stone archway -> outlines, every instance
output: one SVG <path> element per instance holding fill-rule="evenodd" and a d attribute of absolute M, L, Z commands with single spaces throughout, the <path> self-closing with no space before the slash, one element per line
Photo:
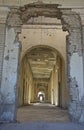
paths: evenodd
<path fill-rule="evenodd" d="M 38 45 L 36 46 L 32 46 L 31 48 L 27 48 L 27 50 L 20 63 L 20 70 L 18 94 L 18 105 L 21 106 L 25 103 L 25 105 L 27 105 L 31 103 L 36 102 L 37 93 L 38 89 L 45 90 L 46 96 L 46 103 L 48 102 L 57 106 L 58 104 L 60 107 L 67 108 L 68 96 L 68 90 L 66 87 L 65 70 L 65 63 L 64 59 L 60 53 L 56 49 L 56 47 L 53 48 L 51 44 L 51 46 L 47 45 Z M 29 94 L 29 90 L 32 93 L 30 94 Z M 31 96 L 29 98 L 28 94 L 29 95 Z M 58 100 L 58 96 L 60 97 Z M 67 95 L 67 99 L 66 101 L 66 97 Z M 52 55 L 52 59 L 51 57 Z M 31 73 L 32 71 L 32 75 Z M 28 89 L 28 93 L 27 91 Z M 59 99 L 59 103 L 58 101 Z"/>
<path fill-rule="evenodd" d="M 83 64 L 82 47 L 81 24 L 79 15 L 75 13 L 70 9 L 66 9 L 58 8 L 58 5 L 40 3 L 37 3 L 33 4 L 29 4 L 23 7 L 19 8 L 18 7 L 10 9 L 10 11 L 7 19 L 6 36 L 4 53 L 3 66 L 2 77 L 0 94 L 1 96 L 1 101 L 0 120 L 3 121 L 13 121 L 16 119 L 17 99 L 17 87 L 18 73 L 18 69 L 20 48 L 20 44 L 18 40 L 18 33 L 22 32 L 21 31 L 21 25 L 27 22 L 27 20 L 31 18 L 32 17 L 36 17 L 40 15 L 42 15 L 46 17 L 56 17 L 60 19 L 61 19 L 63 28 L 64 31 L 68 31 L 69 33 L 69 35 L 67 37 L 67 70 L 68 84 L 70 92 L 69 111 L 70 118 L 72 121 L 83 122 L 84 122 L 83 105 L 84 105 L 83 100 L 84 102 L 83 81 Z"/>

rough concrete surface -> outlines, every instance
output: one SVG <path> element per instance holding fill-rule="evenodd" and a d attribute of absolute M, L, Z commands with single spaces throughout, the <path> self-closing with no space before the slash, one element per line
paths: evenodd
<path fill-rule="evenodd" d="M 84 123 L 84 102 L 83 104 L 84 98 L 84 73 L 83 75 L 84 69 L 84 61 L 83 63 L 84 53 L 83 47 L 84 41 L 84 32 L 83 28 L 84 24 L 84 9 L 82 8 L 77 7 L 81 0 L 77 2 L 75 9 L 68 4 L 66 7 L 69 6 L 68 8 L 64 8 L 58 7 L 59 2 L 48 2 L 43 3 L 39 1 L 35 3 L 27 4 L 29 0 L 24 0 L 25 2 L 24 4 L 20 4 L 24 2 L 19 2 L 23 0 L 18 1 L 20 7 L 20 9 L 18 6 L 14 6 L 17 2 L 3 2 L 5 4 L 2 5 L 7 5 L 8 6 L 1 6 L 0 9 L 0 23 L 1 25 L 0 29 L 2 28 L 3 32 L 0 30 L 0 49 L 1 47 L 0 58 L 1 65 L 0 70 L 1 70 L 0 74 L 1 76 L 0 85 L 0 121 L 7 121 L 12 122 L 17 119 L 16 118 L 17 106 L 17 101 L 18 97 L 17 96 L 18 81 L 20 66 L 19 68 L 20 54 L 21 46 L 19 40 L 18 34 L 21 33 L 23 23 L 24 25 L 29 23 L 27 23 L 30 19 L 30 18 L 42 16 L 47 17 L 59 19 L 62 27 L 62 30 L 68 32 L 68 34 L 66 38 L 67 46 L 65 50 L 64 57 L 66 53 L 67 59 L 67 63 L 65 60 L 59 65 L 63 67 L 59 70 L 59 72 L 56 72 L 58 67 L 60 66 L 54 66 L 49 83 L 50 89 L 47 93 L 49 93 L 48 97 L 50 98 L 49 102 L 53 104 L 61 106 L 65 108 L 65 105 L 68 104 L 67 99 L 67 95 L 71 95 L 69 97 L 69 110 L 68 112 L 72 121 Z M 24 54 L 28 53 L 26 51 L 32 47 L 39 45 L 41 46 L 46 45 L 52 47 L 58 51 L 59 53 L 58 48 L 62 47 L 61 48 L 62 52 L 63 52 L 63 44 L 65 40 L 61 42 L 62 44 L 57 48 L 55 44 L 60 43 L 60 41 L 61 37 L 58 38 L 57 43 L 54 39 L 56 38 L 52 32 L 52 39 L 51 36 L 51 29 L 50 32 L 46 31 L 46 33 L 42 32 L 42 28 L 40 28 L 40 38 L 38 34 L 36 37 L 36 31 L 34 31 L 32 36 L 30 32 L 29 39 L 26 41 L 29 42 L 28 46 L 25 46 L 27 49 Z M 31 103 L 32 95 L 32 89 L 33 83 L 31 84 L 23 77 L 21 81 L 24 81 L 18 86 L 22 86 L 21 91 L 18 91 L 22 100 L 22 105 L 24 104 L 24 100 L 27 96 L 24 96 L 25 90 L 28 93 L 27 102 L 29 105 Z M 44 129 L 48 129 L 47 126 L 50 128 L 54 129 L 52 125 L 43 123 L 46 125 L 38 126 L 42 124 L 40 123 L 36 128 L 41 129 L 41 127 Z M 76 125 L 71 128 L 70 128 L 72 125 L 66 127 L 70 129 L 74 128 L 73 127 L 78 130 L 78 125 Z M 12 126 L 9 124 L 5 125 L 4 123 L 3 127 L 11 127 L 9 128 L 7 129 L 12 129 Z M 64 124 L 62 125 L 56 124 L 55 128 L 58 126 L 63 129 Z M 27 126 L 32 129 L 31 127 L 35 128 L 35 126 L 33 126 L 34 124 L 30 125 Z M 14 125 L 18 126 L 17 127 L 13 129 L 18 129 L 19 125 L 20 124 L 11 124 Z M 43 87 L 37 92 L 44 91 Z M 39 37 L 40 42 L 37 45 L 38 37 Z M 37 58 L 33 59 L 39 62 L 39 58 Z M 23 39 L 27 39 L 25 35 L 23 35 Z M 21 130 L 23 126 L 26 128 L 26 125 L 21 125 Z M 69 90 L 66 94 L 66 91 L 68 87 L 70 91 Z M 59 75 L 59 73 L 63 76 L 61 78 Z M 25 73 L 25 77 L 29 76 L 24 72 Z M 67 80 L 66 84 L 63 79 Z M 36 92 L 33 88 L 33 93 Z M 44 38 L 45 33 L 46 34 L 46 38 Z M 67 73 L 65 71 L 66 67 L 67 69 Z M 42 72 L 43 77 L 44 77 L 44 73 Z M 52 55 L 50 58 L 53 59 Z M 66 63 L 67 67 L 64 65 Z M 3 25 L 5 26 L 3 28 L 2 25 Z M 36 40 L 34 40 L 34 36 Z M 55 81 L 57 81 L 57 85 L 56 83 Z M 40 86 L 43 86 L 41 85 L 37 84 Z M 53 46 L 49 45 L 52 44 Z M 6 0 L 9 1 L 11 0 Z M 40 24 L 41 25 L 42 21 Z M 52 42 L 55 41 L 54 43 Z M 58 89 L 59 86 L 59 91 Z M 47 90 L 46 88 L 45 91 Z M 2 128 L 5 129 L 7 128 Z"/>
<path fill-rule="evenodd" d="M 12 124 L 14 123 L 8 124 L 1 124 L 0 126 L 0 130 L 84 130 L 84 125 L 77 124 L 71 123 L 52 123 L 40 122 L 36 122 L 34 123 L 20 123 L 22 124 L 18 123 L 16 123 Z"/>
<path fill-rule="evenodd" d="M 68 113 L 68 111 L 64 109 L 62 109 L 58 107 L 57 107 L 54 105 L 43 103 L 34 103 L 36 104 L 32 104 L 28 106 L 25 106 L 18 108 L 17 115 L 17 121 L 21 123 L 34 122 L 39 122 L 37 121 L 42 122 L 46 122 L 55 123 L 59 122 L 60 123 L 64 123 L 69 122 Z"/>
<path fill-rule="evenodd" d="M 67 117 L 67 112 L 64 110 L 59 109 L 54 107 L 55 106 L 46 106 L 46 104 L 34 104 L 30 106 L 26 106 L 18 109 L 17 120 L 19 121 L 16 123 L 4 123 L 0 124 L 0 130 L 84 130 L 84 125 L 82 124 L 72 123 L 68 121 L 66 117 Z M 55 115 L 56 113 L 56 117 Z"/>

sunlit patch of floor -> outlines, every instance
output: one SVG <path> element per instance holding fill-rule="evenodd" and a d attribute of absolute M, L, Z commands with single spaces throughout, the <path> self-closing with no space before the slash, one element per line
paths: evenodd
<path fill-rule="evenodd" d="M 17 116 L 17 120 L 20 122 L 34 122 L 38 121 L 51 122 L 67 122 L 69 121 L 68 117 L 68 113 L 67 110 L 62 109 L 53 105 L 41 103 L 35 103 L 37 104 L 32 104 L 28 106 L 21 107 L 18 109 Z"/>

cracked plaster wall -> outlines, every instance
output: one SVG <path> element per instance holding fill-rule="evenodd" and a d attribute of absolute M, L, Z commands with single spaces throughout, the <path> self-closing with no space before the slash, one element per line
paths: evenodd
<path fill-rule="evenodd" d="M 11 121 L 15 120 L 16 116 L 15 112 L 16 108 L 17 104 L 16 106 L 17 89 L 16 86 L 17 88 L 18 70 L 18 63 L 19 53 L 19 49 L 20 47 L 18 42 L 16 42 L 16 34 L 14 30 L 14 28 L 7 28 L 6 31 L 5 47 L 4 57 L 3 68 L 2 75 L 1 90 L 1 94 L 3 99 L 2 100 L 0 108 L 1 108 L 0 115 L 0 120 L 7 120 L 5 121 L 9 120 Z"/>
<path fill-rule="evenodd" d="M 82 47 L 83 49 L 82 36 L 82 31 L 81 26 L 82 28 L 81 21 L 80 14 L 79 16 L 76 12 L 72 12 L 68 10 L 66 13 L 66 9 L 64 12 L 63 10 L 62 20 L 63 20 L 62 22 L 63 26 L 63 30 L 68 30 L 69 34 L 67 37 L 67 74 L 68 78 L 69 92 L 70 97 L 69 104 L 69 116 L 72 121 L 79 122 L 84 122 L 84 114 L 83 110 L 84 106 L 81 104 L 81 100 L 83 99 L 84 92 L 83 71 L 83 54 Z M 65 21 L 65 25 L 64 23 Z"/>

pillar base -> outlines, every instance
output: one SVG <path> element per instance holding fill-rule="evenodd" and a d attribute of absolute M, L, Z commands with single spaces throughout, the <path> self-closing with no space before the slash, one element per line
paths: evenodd
<path fill-rule="evenodd" d="M 16 116 L 16 112 L 15 114 L 16 110 L 16 106 L 13 104 L 0 104 L 0 122 L 15 122 Z"/>

